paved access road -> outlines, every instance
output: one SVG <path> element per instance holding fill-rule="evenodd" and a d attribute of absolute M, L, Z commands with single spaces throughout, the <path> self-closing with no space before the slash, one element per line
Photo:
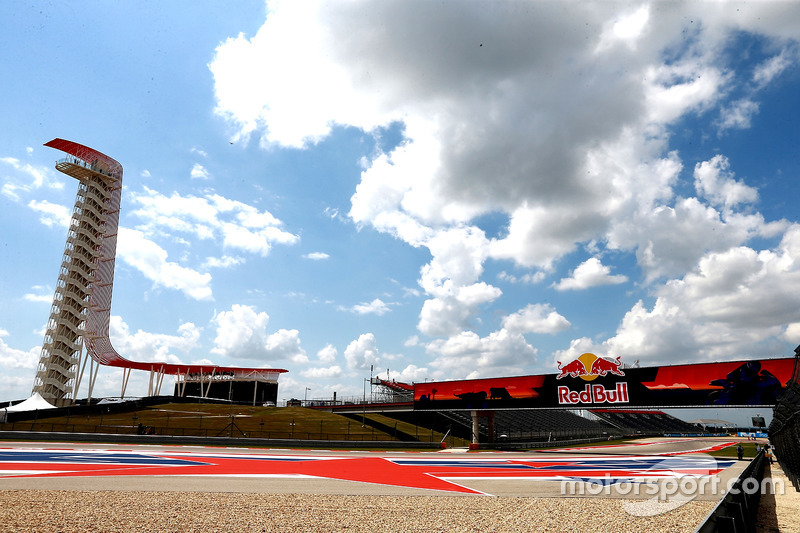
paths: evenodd
<path fill-rule="evenodd" d="M 730 441 L 687 439 L 658 439 L 626 446 L 593 447 L 544 453 L 492 452 L 465 453 L 462 449 L 431 453 L 369 452 L 97 444 L 0 442 L 0 489 L 176 491 L 293 494 L 319 494 L 400 496 L 442 494 L 453 495 L 487 495 L 511 497 L 563 496 L 563 481 L 568 480 L 596 483 L 598 487 L 623 483 L 663 482 L 689 476 L 718 477 L 723 483 L 745 465 L 696 453 L 727 445 Z M 641 498 L 650 498 L 643 490 Z M 586 496 L 602 497 L 601 493 Z"/>

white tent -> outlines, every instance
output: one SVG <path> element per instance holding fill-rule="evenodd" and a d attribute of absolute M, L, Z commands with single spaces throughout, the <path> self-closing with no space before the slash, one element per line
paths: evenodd
<path fill-rule="evenodd" d="M 37 391 L 29 398 L 17 404 L 4 408 L 0 413 L 0 417 L 4 422 L 6 418 L 6 413 L 11 412 L 32 411 L 37 410 L 52 409 L 57 407 L 52 405 L 43 398 L 41 396 Z"/>

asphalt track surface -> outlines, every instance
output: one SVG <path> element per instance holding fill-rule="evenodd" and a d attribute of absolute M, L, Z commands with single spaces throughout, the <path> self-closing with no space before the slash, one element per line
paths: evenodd
<path fill-rule="evenodd" d="M 652 493 L 643 490 L 632 492 L 629 487 L 649 486 L 687 478 L 713 478 L 723 485 L 739 474 L 747 463 L 713 458 L 704 452 L 730 445 L 733 441 L 725 439 L 662 439 L 645 440 L 629 445 L 581 447 L 542 452 L 470 452 L 455 450 L 436 452 L 356 452 L 326 450 L 231 448 L 70 443 L 0 442 L 0 490 L 134 491 L 401 496 L 436 496 L 564 497 L 564 482 L 576 482 L 599 488 L 586 493 L 570 493 L 570 497 L 649 499 Z M 721 498 L 717 491 L 705 494 L 702 486 L 693 499 L 711 501 Z M 602 488 L 628 486 L 624 495 Z"/>

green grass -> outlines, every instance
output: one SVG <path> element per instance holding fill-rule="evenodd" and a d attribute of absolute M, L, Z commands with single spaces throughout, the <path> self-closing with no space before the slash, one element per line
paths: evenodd
<path fill-rule="evenodd" d="M 369 413 L 365 415 L 368 420 L 373 420 L 390 427 L 396 427 L 397 430 L 416 437 L 423 442 L 440 442 L 445 438 L 445 434 L 437 431 L 432 431 L 428 428 L 395 419 L 379 413 Z M 446 439 L 448 446 L 455 447 L 465 447 L 469 445 L 469 441 L 465 439 L 455 437 L 448 435 Z"/>
<path fill-rule="evenodd" d="M 15 430 L 135 434 L 139 423 L 154 428 L 156 434 L 166 435 L 251 437 L 256 438 L 316 440 L 395 440 L 389 435 L 336 414 L 299 407 L 254 407 L 237 405 L 169 403 L 123 413 L 105 414 L 49 418 L 36 421 L 15 422 L 12 426 Z M 2 429 L 11 430 L 12 424 L 2 424 Z"/>
<path fill-rule="evenodd" d="M 708 454 L 716 457 L 737 458 L 737 445 L 740 443 L 744 449 L 744 453 L 743 457 L 746 459 L 751 459 L 755 457 L 757 453 L 756 450 L 757 442 L 749 441 L 741 441 L 738 443 L 719 450 L 707 452 Z"/>

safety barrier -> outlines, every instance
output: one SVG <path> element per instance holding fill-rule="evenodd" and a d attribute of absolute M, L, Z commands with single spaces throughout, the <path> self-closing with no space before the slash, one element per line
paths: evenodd
<path fill-rule="evenodd" d="M 769 439 L 775 450 L 776 455 L 784 472 L 794 486 L 796 490 L 800 491 L 800 447 L 798 443 L 800 439 L 800 346 L 795 350 L 796 356 L 792 378 L 787 385 L 785 394 L 779 398 L 773 411 L 773 420 L 768 429 Z"/>
<path fill-rule="evenodd" d="M 695 533 L 726 533 L 755 532 L 759 505 L 762 492 L 762 485 L 765 462 L 765 453 L 763 449 L 742 472 L 725 495 L 704 521 L 697 529 Z"/>

